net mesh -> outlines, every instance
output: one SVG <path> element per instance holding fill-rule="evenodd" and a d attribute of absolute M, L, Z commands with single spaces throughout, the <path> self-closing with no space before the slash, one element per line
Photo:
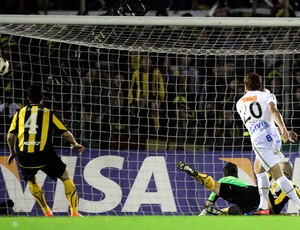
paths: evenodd
<path fill-rule="evenodd" d="M 5 138 L 12 116 L 17 109 L 27 104 L 26 89 L 33 83 L 40 83 L 43 87 L 45 98 L 45 106 L 55 110 L 69 127 L 78 141 L 84 144 L 87 149 L 85 154 L 79 158 L 60 137 L 54 137 L 54 144 L 63 156 L 76 183 L 80 199 L 80 210 L 90 215 L 95 214 L 196 214 L 203 206 L 210 192 L 175 168 L 175 162 L 185 161 L 218 179 L 222 176 L 224 162 L 235 162 L 240 168 L 240 177 L 255 185 L 251 164 L 253 160 L 249 137 L 235 111 L 235 103 L 243 94 L 243 76 L 250 72 L 257 72 L 263 76 L 265 86 L 277 95 L 278 105 L 288 126 L 299 132 L 300 71 L 299 66 L 299 27 L 239 26 L 224 26 L 168 25 L 97 25 L 60 25 L 37 24 L 0 24 L 1 56 L 10 62 L 10 72 L 1 78 L 1 124 L 1 144 L 4 154 L 0 159 L 2 174 L 0 178 L 2 199 L 12 198 L 16 204 L 16 213 L 38 215 L 41 211 L 34 202 L 25 183 L 21 182 L 17 167 L 7 169 L 5 161 L 8 154 Z M 56 184 L 41 174 L 39 179 L 48 192 L 46 197 L 55 212 L 65 214 L 68 208 L 64 198 L 62 184 Z M 298 147 L 297 143 L 284 146 L 284 151 L 298 152 Z M 175 18 L 179 22 L 185 19 Z"/>
<path fill-rule="evenodd" d="M 291 54 L 299 52 L 299 32 L 298 27 L 255 27 L 245 26 L 234 27 L 228 26 L 224 27 L 202 26 L 142 26 L 130 25 L 126 26 L 110 25 L 41 25 L 37 24 L 31 25 L 25 25 L 5 24 L 0 26 L 0 32 L 19 36 L 23 36 L 45 40 L 81 45 L 90 47 L 105 48 L 120 50 L 153 52 L 162 53 L 183 53 L 194 55 L 250 55 L 281 54 Z"/>

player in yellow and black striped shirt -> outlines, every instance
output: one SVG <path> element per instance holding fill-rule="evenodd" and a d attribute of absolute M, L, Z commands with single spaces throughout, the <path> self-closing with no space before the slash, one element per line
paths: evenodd
<path fill-rule="evenodd" d="M 43 95 L 41 88 L 36 85 L 32 85 L 28 91 L 28 99 L 30 104 L 20 109 L 14 116 L 7 136 L 7 140 L 10 151 L 10 155 L 8 159 L 8 164 L 11 164 L 14 158 L 17 157 L 24 180 L 28 181 L 30 190 L 43 211 L 45 216 L 53 216 L 52 212 L 46 201 L 40 186 L 37 184 L 35 176 L 40 169 L 55 181 L 58 177 L 62 181 L 65 187 L 65 193 L 69 203 L 71 212 L 71 216 L 79 216 L 78 209 L 78 198 L 75 186 L 73 180 L 70 178 L 66 169 L 66 164 L 62 162 L 61 158 L 57 156 L 52 143 L 53 132 L 56 131 L 62 135 L 66 140 L 72 144 L 74 148 L 78 149 L 80 154 L 82 154 L 85 148 L 80 144 L 78 144 L 73 135 L 59 118 L 49 109 L 42 105 Z M 17 140 L 15 145 L 15 136 Z"/>
<path fill-rule="evenodd" d="M 271 186 L 268 197 L 269 197 L 269 205 L 270 213 L 273 214 L 280 214 L 280 213 L 285 206 L 289 200 L 289 198 L 286 194 L 279 186 L 275 180 L 273 180 L 271 176 L 269 176 L 270 184 Z M 285 176 L 289 179 L 299 198 L 300 198 L 300 193 L 299 188 L 291 179 L 293 170 L 292 165 L 288 162 L 283 162 L 279 163 L 280 169 L 284 172 Z"/>

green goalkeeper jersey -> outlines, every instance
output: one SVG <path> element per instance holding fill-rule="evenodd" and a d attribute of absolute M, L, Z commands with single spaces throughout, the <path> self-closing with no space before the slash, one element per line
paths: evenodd
<path fill-rule="evenodd" d="M 249 184 L 236 177 L 232 176 L 226 176 L 228 177 L 224 177 L 217 181 L 220 183 L 223 183 L 236 185 L 241 187 L 245 187 L 250 185 Z M 209 197 L 208 200 L 212 202 L 215 202 L 218 198 L 219 196 L 213 192 L 212 192 Z"/>

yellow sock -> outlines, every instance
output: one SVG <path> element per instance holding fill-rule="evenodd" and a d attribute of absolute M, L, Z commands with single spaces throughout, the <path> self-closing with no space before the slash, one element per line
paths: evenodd
<path fill-rule="evenodd" d="M 204 186 L 210 190 L 213 190 L 215 187 L 215 183 L 214 179 L 210 176 L 206 174 L 201 173 L 197 173 L 199 174 L 194 178 L 198 181 Z"/>
<path fill-rule="evenodd" d="M 49 206 L 48 206 L 43 192 L 42 191 L 41 187 L 36 183 L 31 183 L 33 182 L 29 181 L 29 188 L 31 192 L 35 199 L 38 203 L 42 209 L 44 214 L 51 210 Z"/>
<path fill-rule="evenodd" d="M 71 213 L 78 213 L 78 197 L 76 189 L 74 182 L 70 179 L 63 182 L 65 187 L 65 194 L 70 206 L 70 209 Z"/>

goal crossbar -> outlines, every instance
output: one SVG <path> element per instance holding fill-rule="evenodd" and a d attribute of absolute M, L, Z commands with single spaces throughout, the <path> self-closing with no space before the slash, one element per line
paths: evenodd
<path fill-rule="evenodd" d="M 195 55 L 229 55 L 274 54 L 278 53 L 285 54 L 292 54 L 300 52 L 299 34 L 300 18 L 241 18 L 185 17 L 154 17 L 149 16 L 139 17 L 117 16 L 79 16 L 21 15 L 2 15 L 0 18 L 0 33 L 33 38 L 56 42 L 60 42 L 99 48 L 107 48 L 116 50 L 139 51 L 162 53 L 187 53 Z M 207 40 L 214 41 L 214 43 L 209 43 Z M 209 39 L 206 34 L 211 34 Z"/>
<path fill-rule="evenodd" d="M 204 26 L 225 27 L 223 26 L 238 27 L 252 26 L 261 27 L 300 27 L 300 18 L 289 18 L 257 17 L 253 18 L 237 17 L 233 18 L 229 17 L 164 17 L 142 16 L 144 17 L 137 16 L 133 17 L 125 16 L 76 16 L 68 15 L 64 16 L 60 15 L 0 15 L 0 24 L 38 24 L 59 25 L 63 25 L 67 24 L 72 25 L 128 25 L 155 26 L 153 25 L 162 26 Z"/>

